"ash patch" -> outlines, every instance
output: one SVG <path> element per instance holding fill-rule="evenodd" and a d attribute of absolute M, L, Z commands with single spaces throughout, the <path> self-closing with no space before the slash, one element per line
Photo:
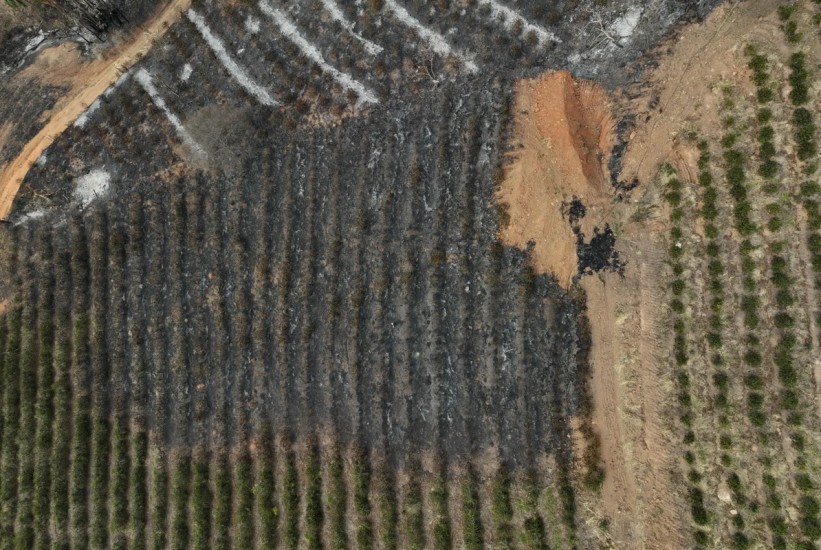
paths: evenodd
<path fill-rule="evenodd" d="M 586 208 L 579 198 L 574 195 L 571 201 L 563 203 L 561 209 L 562 216 L 575 228 L 580 220 L 586 215 Z"/>
<path fill-rule="evenodd" d="M 577 241 L 576 245 L 578 264 L 578 272 L 576 279 L 581 276 L 603 271 L 613 271 L 623 276 L 625 265 L 615 248 L 616 238 L 609 224 L 605 224 L 603 231 L 598 227 L 593 227 L 593 235 L 589 242 L 585 242 L 585 235 L 579 222 L 585 217 L 587 208 L 578 197 L 573 196 L 571 201 L 562 203 L 561 210 L 562 215 L 570 224 Z"/>
<path fill-rule="evenodd" d="M 625 265 L 615 248 L 616 238 L 609 224 L 605 224 L 604 229 L 600 230 L 597 226 L 593 230 L 593 236 L 589 242 L 585 242 L 585 237 L 578 225 L 572 229 L 577 238 L 577 252 L 579 268 L 579 276 L 604 271 L 611 271 L 623 276 Z"/>

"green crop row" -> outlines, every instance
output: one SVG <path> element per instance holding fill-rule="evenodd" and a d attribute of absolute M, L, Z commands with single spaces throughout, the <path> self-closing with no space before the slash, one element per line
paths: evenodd
<path fill-rule="evenodd" d="M 811 257 L 811 264 L 814 275 L 814 283 L 817 294 L 821 294 L 821 209 L 817 198 L 821 196 L 821 187 L 818 183 L 811 181 L 807 181 L 801 185 L 800 192 L 800 199 L 807 216 L 807 227 L 809 235 L 807 242 Z M 821 311 L 816 312 L 816 324 L 821 326 Z"/>
<path fill-rule="evenodd" d="M 449 550 L 452 546 L 452 542 L 450 522 L 448 507 L 448 494 L 446 485 L 442 480 L 438 480 L 433 483 L 430 492 L 430 501 L 431 513 L 433 521 L 433 547 L 438 550 Z"/>
<path fill-rule="evenodd" d="M 358 516 L 357 543 L 359 548 L 368 549 L 372 548 L 374 543 L 374 532 L 371 520 L 371 511 L 372 509 L 369 495 L 371 480 L 371 472 L 369 462 L 365 455 L 358 455 L 353 464 L 354 508 Z"/>
<path fill-rule="evenodd" d="M 306 489 L 305 538 L 307 542 L 308 548 L 315 549 L 322 548 L 322 525 L 324 520 L 322 502 L 322 480 L 319 453 L 315 446 L 310 452 L 306 466 Z"/>
<path fill-rule="evenodd" d="M 732 460 L 727 451 L 732 448 L 732 437 L 725 432 L 730 424 L 726 414 L 729 406 L 728 394 L 730 379 L 725 370 L 725 359 L 723 353 L 723 323 L 724 289 L 723 264 L 720 258 L 722 250 L 719 244 L 718 229 L 714 224 L 718 215 L 717 192 L 713 184 L 712 173 L 710 169 L 711 155 L 707 142 L 703 141 L 698 144 L 700 154 L 698 160 L 699 173 L 698 180 L 702 188 L 702 200 L 701 215 L 705 222 L 705 233 L 707 238 L 706 253 L 709 261 L 707 289 L 709 294 L 709 305 L 707 343 L 711 349 L 710 362 L 715 369 L 712 378 L 715 394 L 715 403 L 720 411 L 719 426 L 721 433 L 721 446 L 722 450 L 721 463 L 726 467 L 731 466 Z"/>
<path fill-rule="evenodd" d="M 779 398 L 781 409 L 785 411 L 787 424 L 793 426 L 790 439 L 799 456 L 795 462 L 799 467 L 803 467 L 804 438 L 799 429 L 801 419 L 798 394 L 795 390 L 796 372 L 793 363 L 793 352 L 796 341 L 793 331 L 794 320 L 789 311 L 796 301 L 791 288 L 792 282 L 787 270 L 788 261 L 782 256 L 785 246 L 783 242 L 774 242 L 770 248 L 771 281 L 776 289 L 775 300 L 776 312 L 773 318 L 773 324 L 778 331 L 778 341 L 774 350 L 773 357 L 782 387 Z M 791 103 L 797 107 L 793 114 L 793 122 L 796 129 L 796 139 L 799 159 L 805 161 L 815 154 L 814 135 L 815 131 L 810 112 L 800 106 L 808 101 L 808 75 L 804 53 L 796 52 L 789 59 L 790 74 L 788 79 L 791 89 L 789 96 Z M 775 477 L 765 473 L 764 482 L 768 492 L 766 503 L 773 513 L 768 519 L 774 549 L 786 548 L 786 525 L 780 511 L 781 503 L 776 490 Z M 767 125 L 773 114 L 767 109 L 762 109 L 758 112 L 760 153 L 763 167 L 774 155 L 772 126 Z M 788 42 L 795 43 L 800 39 L 796 23 L 791 19 L 795 6 L 781 6 L 779 13 Z M 767 205 L 766 210 L 770 216 L 768 227 L 774 234 L 781 230 L 781 203 L 774 197 L 774 201 Z M 760 406 L 764 399 L 762 394 L 751 393 L 749 397 L 750 406 Z M 773 197 L 781 190 L 774 182 L 764 186 L 764 191 Z M 814 172 L 814 166 L 805 167 L 805 172 Z M 764 421 L 764 413 L 759 411 L 757 415 Z M 761 82 L 753 76 L 757 86 Z M 762 175 L 767 176 L 767 172 L 763 170 Z"/>
<path fill-rule="evenodd" d="M 380 522 L 382 527 L 382 543 L 385 550 L 395 550 L 398 544 L 397 537 L 397 533 L 399 518 L 395 488 L 388 481 L 388 477 L 384 474 L 380 480 L 378 494 Z"/>
<path fill-rule="evenodd" d="M 686 367 L 690 361 L 687 344 L 686 326 L 682 315 L 685 311 L 683 296 L 686 286 L 683 277 L 684 267 L 681 262 L 685 249 L 683 243 L 683 233 L 678 223 L 685 217 L 681 206 L 682 198 L 683 184 L 675 175 L 675 170 L 668 164 L 665 168 L 665 173 L 668 178 L 664 198 L 671 207 L 671 219 L 673 223 L 670 232 L 670 244 L 669 251 L 674 279 L 671 284 L 673 296 L 670 305 L 674 318 L 674 336 L 673 349 L 675 362 L 677 366 L 676 377 L 679 404 L 681 408 L 680 420 L 685 430 L 683 442 L 687 447 L 692 447 L 695 442 L 695 433 L 692 429 L 692 400 L 690 394 L 690 377 Z M 690 468 L 688 475 L 691 484 L 688 492 L 690 499 L 691 518 L 697 527 L 694 531 L 694 537 L 697 544 L 706 545 L 709 539 L 708 532 L 701 528 L 709 524 L 709 515 L 704 502 L 704 494 L 700 487 L 701 475 L 695 466 L 695 455 L 689 448 L 685 454 L 685 459 Z"/>
<path fill-rule="evenodd" d="M 346 513 L 347 491 L 344 476 L 344 466 L 341 458 L 337 453 L 333 458 L 329 466 L 330 488 L 330 492 L 328 496 L 329 517 L 331 528 L 331 535 L 330 548 L 337 550 L 342 550 L 346 548 L 348 543 L 346 524 Z"/>

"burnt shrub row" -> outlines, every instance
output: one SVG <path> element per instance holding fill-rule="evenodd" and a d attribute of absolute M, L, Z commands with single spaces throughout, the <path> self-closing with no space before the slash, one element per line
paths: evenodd
<path fill-rule="evenodd" d="M 706 545 L 709 541 L 708 531 L 704 529 L 711 521 L 704 500 L 704 493 L 701 487 L 701 474 L 698 469 L 695 448 L 696 439 L 693 427 L 693 404 L 690 391 L 691 381 L 688 367 L 690 362 L 684 297 L 686 286 L 684 275 L 685 268 L 682 262 L 686 250 L 681 223 L 684 218 L 684 210 L 682 206 L 683 183 L 677 177 L 672 167 L 668 165 L 665 171 L 667 180 L 664 198 L 671 208 L 671 222 L 669 255 L 674 279 L 671 284 L 672 294 L 670 305 L 673 317 L 673 354 L 676 367 L 675 376 L 678 392 L 677 397 L 680 414 L 679 418 L 684 430 L 683 443 L 686 448 L 684 459 L 687 464 L 689 485 L 688 491 L 692 521 L 697 526 L 694 531 L 695 542 L 700 545 Z"/>

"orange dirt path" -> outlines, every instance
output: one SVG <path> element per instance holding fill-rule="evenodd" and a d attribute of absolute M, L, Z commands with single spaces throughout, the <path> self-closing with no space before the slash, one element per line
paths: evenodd
<path fill-rule="evenodd" d="M 58 103 L 45 126 L 28 142 L 19 155 L 0 171 L 0 219 L 5 219 L 10 213 L 14 199 L 27 173 L 46 148 L 64 131 L 107 89 L 126 71 L 143 57 L 153 44 L 181 15 L 191 5 L 191 0 L 173 0 L 146 25 L 142 27 L 143 31 L 131 41 L 110 51 L 106 58 L 91 62 L 81 67 L 73 79 L 76 83 L 68 93 Z"/>

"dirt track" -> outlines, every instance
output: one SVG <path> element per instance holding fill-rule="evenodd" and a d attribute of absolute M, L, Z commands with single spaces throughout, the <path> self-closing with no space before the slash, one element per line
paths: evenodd
<path fill-rule="evenodd" d="M 169 4 L 159 12 L 142 28 L 142 32 L 130 41 L 109 52 L 108 57 L 80 67 L 73 80 L 77 83 L 65 97 L 58 103 L 46 125 L 28 142 L 19 155 L 0 172 L 0 219 L 6 218 L 11 210 L 14 199 L 25 177 L 32 165 L 53 140 L 69 127 L 87 108 L 96 99 L 118 79 L 120 75 L 141 59 L 154 43 L 180 16 L 190 6 L 191 0 L 172 0 Z"/>

